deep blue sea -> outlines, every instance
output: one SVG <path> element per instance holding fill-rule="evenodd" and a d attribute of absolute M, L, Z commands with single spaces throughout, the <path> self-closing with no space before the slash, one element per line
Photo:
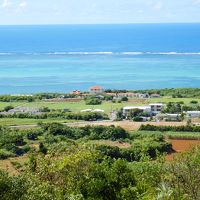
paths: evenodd
<path fill-rule="evenodd" d="M 0 26 L 0 94 L 11 94 L 43 92 L 68 92 L 75 89 L 86 90 L 93 85 L 101 85 L 106 88 L 121 89 L 138 89 L 161 88 L 194 87 L 200 87 L 200 24 L 131 24 L 127 25 L 59 25 L 37 26 Z"/>

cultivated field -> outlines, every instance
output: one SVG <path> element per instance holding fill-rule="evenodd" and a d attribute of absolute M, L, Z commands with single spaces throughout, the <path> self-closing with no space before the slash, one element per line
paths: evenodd
<path fill-rule="evenodd" d="M 73 123 L 68 125 L 75 127 L 74 126 L 79 126 L 94 125 L 98 125 L 111 126 L 109 125 L 119 126 L 129 131 L 135 131 L 139 129 L 142 124 L 146 125 L 147 124 L 158 126 L 177 126 L 186 125 L 186 122 L 141 122 L 125 121 L 118 121 L 114 122 L 108 121 L 101 121 L 97 122 L 87 122 Z"/>
<path fill-rule="evenodd" d="M 172 145 L 173 149 L 177 152 L 176 153 L 170 154 L 166 156 L 166 159 L 169 160 L 173 160 L 173 157 L 178 153 L 180 153 L 185 152 L 190 150 L 196 146 L 200 146 L 200 140 L 186 140 L 180 139 L 182 140 L 178 139 L 173 139 L 168 141 L 172 143 Z"/>

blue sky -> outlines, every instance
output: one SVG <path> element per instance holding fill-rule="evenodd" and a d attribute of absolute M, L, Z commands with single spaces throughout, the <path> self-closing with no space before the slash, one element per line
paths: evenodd
<path fill-rule="evenodd" d="M 0 24 L 75 24 L 118 23 L 159 23 L 166 22 L 170 23 L 174 22 L 200 22 L 200 0 L 0 0 Z"/>

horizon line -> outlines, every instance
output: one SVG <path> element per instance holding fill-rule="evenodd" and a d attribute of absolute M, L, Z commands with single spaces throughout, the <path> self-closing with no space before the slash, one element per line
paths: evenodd
<path fill-rule="evenodd" d="M 53 24 L 49 23 L 39 24 L 35 23 L 31 24 L 0 24 L 0 26 L 49 26 L 53 25 L 54 26 L 59 25 L 57 26 L 62 25 L 136 25 L 143 24 L 147 25 L 156 24 L 200 24 L 200 22 L 134 22 L 132 23 L 60 23 L 56 24 L 52 23 Z"/>

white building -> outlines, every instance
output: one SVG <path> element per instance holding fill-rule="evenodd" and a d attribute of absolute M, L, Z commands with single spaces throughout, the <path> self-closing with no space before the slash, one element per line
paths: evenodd
<path fill-rule="evenodd" d="M 105 111 L 101 109 L 93 109 L 95 110 L 91 109 L 84 109 L 86 110 L 81 110 L 81 112 L 93 112 L 100 113 L 104 113 Z"/>
<path fill-rule="evenodd" d="M 146 113 L 150 115 L 156 115 L 160 113 L 161 113 L 161 112 L 164 108 L 165 105 L 161 103 L 153 103 L 151 104 L 147 105 L 149 106 L 128 106 L 123 108 L 123 115 L 126 116 L 133 110 L 137 109 L 143 111 L 141 112 Z"/>
<path fill-rule="evenodd" d="M 189 118 L 199 118 L 200 116 L 200 111 L 186 111 L 185 114 L 186 112 L 186 117 Z"/>
<path fill-rule="evenodd" d="M 129 113 L 134 110 L 138 110 L 136 109 L 143 111 L 141 112 L 151 114 L 151 107 L 149 106 L 126 106 L 128 107 L 124 107 L 123 110 L 123 114 L 124 116 L 128 116 Z"/>
<path fill-rule="evenodd" d="M 153 115 L 156 115 L 162 112 L 164 108 L 165 105 L 161 103 L 153 103 L 148 105 L 151 107 L 151 111 Z"/>
<path fill-rule="evenodd" d="M 105 111 L 101 109 L 95 109 L 91 112 L 104 113 Z"/>

